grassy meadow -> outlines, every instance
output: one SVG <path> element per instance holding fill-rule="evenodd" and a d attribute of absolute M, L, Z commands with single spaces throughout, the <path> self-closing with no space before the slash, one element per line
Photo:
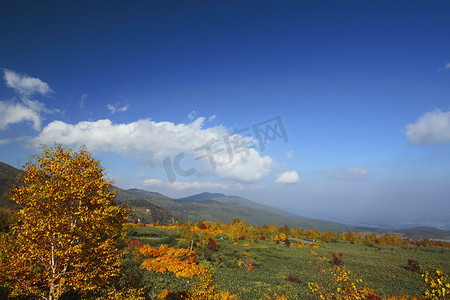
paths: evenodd
<path fill-rule="evenodd" d="M 197 255 L 197 262 L 201 264 L 207 263 L 214 268 L 214 281 L 220 289 L 236 295 L 240 299 L 263 299 L 277 295 L 291 295 L 300 299 L 315 299 L 309 291 L 308 282 L 320 282 L 322 274 L 316 270 L 317 262 L 316 257 L 326 257 L 326 262 L 319 267 L 326 268 L 331 267 L 332 252 L 339 256 L 348 270 L 352 279 L 362 279 L 363 284 L 384 298 L 390 295 L 408 295 L 417 297 L 423 295 L 425 286 L 421 274 L 407 269 L 408 259 L 416 260 L 424 270 L 430 265 L 439 265 L 448 274 L 450 270 L 450 252 L 448 248 L 437 247 L 429 248 L 414 245 L 392 246 L 369 246 L 362 244 L 354 244 L 347 241 L 306 243 L 299 245 L 298 240 L 290 237 L 290 247 L 283 242 L 260 240 L 252 242 L 247 239 L 231 239 L 226 235 L 218 233 L 215 237 L 217 251 L 212 251 L 206 248 L 199 235 L 193 247 Z M 156 295 L 164 289 L 176 291 L 189 289 L 189 282 L 195 278 L 178 278 L 169 273 L 160 273 L 139 269 L 142 259 L 128 251 L 126 263 L 131 274 L 135 270 L 135 284 L 145 287 L 149 296 Z M 135 226 L 127 225 L 129 239 L 133 239 L 156 248 L 163 244 L 178 248 L 189 247 L 184 238 L 184 233 L 179 229 L 171 229 L 154 226 Z"/>

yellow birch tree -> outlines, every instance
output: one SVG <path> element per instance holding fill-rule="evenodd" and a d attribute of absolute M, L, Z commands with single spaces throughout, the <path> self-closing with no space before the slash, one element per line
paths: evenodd
<path fill-rule="evenodd" d="M 58 299 L 65 293 L 76 293 L 80 295 L 97 294 L 108 282 L 111 277 L 119 275 L 122 252 L 115 245 L 122 232 L 128 209 L 115 205 L 115 192 L 111 190 L 112 183 L 106 179 L 99 162 L 83 147 L 77 152 L 56 144 L 52 147 L 42 146 L 43 154 L 35 157 L 25 165 L 25 170 L 19 178 L 19 182 L 12 190 L 12 199 L 22 207 L 18 214 L 18 221 L 7 236 L 2 237 L 0 243 L 0 261 L 1 277 L 11 285 L 13 295 L 31 295 L 50 300 Z"/>

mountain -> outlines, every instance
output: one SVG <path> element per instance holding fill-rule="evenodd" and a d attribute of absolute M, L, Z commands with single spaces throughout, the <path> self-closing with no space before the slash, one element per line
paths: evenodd
<path fill-rule="evenodd" d="M 127 190 L 131 192 L 135 192 L 139 193 L 139 192 L 158 197 L 161 197 L 170 198 L 158 192 L 146 191 L 144 191 L 139 189 L 131 188 L 133 189 L 129 189 Z"/>
<path fill-rule="evenodd" d="M 414 227 L 406 229 L 398 230 L 396 231 L 411 239 L 416 240 L 420 240 L 426 238 L 437 240 L 450 240 L 450 231 L 448 230 L 442 230 L 437 228 L 425 226 L 417 226 L 419 227 Z"/>
<path fill-rule="evenodd" d="M 281 226 L 286 224 L 292 227 L 308 228 L 315 228 L 321 230 L 346 231 L 355 229 L 351 226 L 339 223 L 302 217 L 285 211 L 268 206 L 259 204 L 245 198 L 234 196 L 229 196 L 218 193 L 203 193 L 179 199 L 173 199 L 163 195 L 159 196 L 155 195 L 155 193 L 142 190 L 133 189 L 128 191 L 172 212 L 195 222 L 200 220 L 229 222 L 234 219 L 237 218 L 253 225 L 264 225 L 276 223 Z"/>
<path fill-rule="evenodd" d="M 178 200 L 194 200 L 200 201 L 211 200 L 219 202 L 239 205 L 254 209 L 270 212 L 283 216 L 298 219 L 310 219 L 305 217 L 301 216 L 279 209 L 272 207 L 273 206 L 264 205 L 257 203 L 245 198 L 237 196 L 231 196 L 219 193 L 211 193 L 206 192 L 202 193 L 183 198 L 176 199 Z"/>
<path fill-rule="evenodd" d="M 198 194 L 182 198 L 178 198 L 177 200 L 209 200 L 215 198 L 226 197 L 226 195 L 220 193 L 216 193 L 204 192 L 199 194 Z"/>
<path fill-rule="evenodd" d="M 125 190 L 115 187 L 117 191 L 116 198 L 117 203 L 122 205 L 127 204 L 132 210 L 128 217 L 128 219 L 132 221 L 136 219 L 143 223 L 151 223 L 158 222 L 164 225 L 179 222 L 185 222 L 188 220 L 158 205 L 160 198 L 169 200 L 172 199 L 159 193 L 138 190 L 136 189 Z"/>

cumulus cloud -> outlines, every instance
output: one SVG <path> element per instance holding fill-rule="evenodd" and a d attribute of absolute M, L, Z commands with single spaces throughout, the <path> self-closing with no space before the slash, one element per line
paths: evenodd
<path fill-rule="evenodd" d="M 52 91 L 47 83 L 44 82 L 37 78 L 30 77 L 26 75 L 21 75 L 9 70 L 4 69 L 4 78 L 8 87 L 13 88 L 17 92 L 22 95 L 28 96 L 37 93 L 44 95 L 51 93 Z"/>
<path fill-rule="evenodd" d="M 213 115 L 208 118 L 208 122 L 210 122 L 214 120 L 215 118 L 216 120 L 216 115 Z"/>
<path fill-rule="evenodd" d="M 443 112 L 439 109 L 426 113 L 418 119 L 415 123 L 407 125 L 405 132 L 406 136 L 411 144 L 430 144 L 450 141 L 450 112 Z"/>
<path fill-rule="evenodd" d="M 16 91 L 20 95 L 21 103 L 17 103 L 17 101 L 0 101 L 0 130 L 8 128 L 8 125 L 23 122 L 31 123 L 34 130 L 39 131 L 41 127 L 42 113 L 53 113 L 59 111 L 47 109 L 43 103 L 29 98 L 33 94 L 39 93 L 37 94 L 45 95 L 52 92 L 48 84 L 37 78 L 33 78 L 26 75 L 20 75 L 12 71 L 4 69 L 4 77 L 6 85 Z"/>
<path fill-rule="evenodd" d="M 23 122 L 28 122 L 32 123 L 33 130 L 39 131 L 41 127 L 41 119 L 39 115 L 39 111 L 32 107 L 27 106 L 19 103 L 11 103 L 0 101 L 0 130 L 7 129 L 9 124 L 13 124 Z"/>
<path fill-rule="evenodd" d="M 352 168 L 334 169 L 330 169 L 322 170 L 318 171 L 318 172 L 323 174 L 328 177 L 341 179 L 358 177 L 359 176 L 363 176 L 368 174 L 367 168 L 365 167 L 350 167 Z"/>
<path fill-rule="evenodd" d="M 190 123 L 186 124 L 176 124 L 169 122 L 156 122 L 146 119 L 126 124 L 114 124 L 108 119 L 91 122 L 81 122 L 74 125 L 59 121 L 54 121 L 47 125 L 33 141 L 37 144 L 51 144 L 55 141 L 64 145 L 75 146 L 85 145 L 92 151 L 109 151 L 131 156 L 136 155 L 142 158 L 143 163 L 153 166 L 161 165 L 165 160 L 172 164 L 169 168 L 175 163 L 174 158 L 181 153 L 186 153 L 182 163 L 189 166 L 193 165 L 198 176 L 211 173 L 222 179 L 228 179 L 246 182 L 254 182 L 266 175 L 273 169 L 274 163 L 269 156 L 261 156 L 255 149 L 247 149 L 241 152 L 236 151 L 230 152 L 225 145 L 224 137 L 229 136 L 227 129 L 221 125 L 203 129 L 204 118 L 201 117 Z M 209 149 L 204 145 L 210 145 Z"/>
<path fill-rule="evenodd" d="M 108 103 L 107 107 L 110 111 L 111 114 L 115 114 L 117 112 L 126 112 L 128 109 L 128 105 L 125 105 L 121 106 L 118 104 L 115 105 L 109 104 Z"/>
<path fill-rule="evenodd" d="M 146 179 L 143 181 L 143 185 L 146 186 L 159 186 L 163 185 L 163 181 L 159 179 L 154 179 L 150 178 L 152 179 Z"/>
<path fill-rule="evenodd" d="M 297 183 L 299 180 L 300 179 L 298 173 L 295 171 L 287 171 L 283 173 L 275 180 L 275 182 L 280 183 Z"/>

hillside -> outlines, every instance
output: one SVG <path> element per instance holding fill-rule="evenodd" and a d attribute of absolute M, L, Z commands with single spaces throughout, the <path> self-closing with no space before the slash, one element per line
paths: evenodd
<path fill-rule="evenodd" d="M 153 223 L 158 221 L 159 223 L 167 225 L 172 223 L 181 222 L 187 222 L 186 218 L 181 217 L 174 213 L 155 204 L 155 199 L 166 196 L 158 193 L 150 193 L 145 197 L 138 193 L 132 191 L 134 190 L 125 190 L 117 188 L 116 200 L 118 204 L 126 204 L 133 209 L 128 218 L 130 221 L 137 220 L 142 223 Z"/>
<path fill-rule="evenodd" d="M 213 200 L 219 202 L 239 205 L 254 209 L 260 210 L 277 214 L 283 216 L 297 219 L 314 220 L 306 217 L 301 216 L 279 209 L 267 205 L 263 205 L 242 197 L 236 196 L 232 196 L 219 193 L 211 193 L 206 192 L 198 194 L 187 197 L 176 199 L 179 200 Z M 347 226 L 350 228 L 351 226 Z"/>
<path fill-rule="evenodd" d="M 166 224 L 186 221 L 186 219 L 180 217 L 173 213 L 154 204 L 135 195 L 115 187 L 118 191 L 119 196 L 117 198 L 118 204 L 127 204 L 133 209 L 129 216 L 129 220 L 133 221 L 139 218 L 141 222 L 152 223 L 157 221 L 162 224 Z M 8 195 L 8 192 L 18 176 L 22 171 L 2 162 L 0 162 L 0 228 L 6 222 L 7 216 L 15 210 L 19 210 L 20 206 L 13 202 Z M 162 197 L 164 196 L 158 193 L 152 193 L 153 197 Z"/>
<path fill-rule="evenodd" d="M 260 225 L 271 224 L 276 223 L 280 225 L 286 224 L 292 227 L 308 228 L 306 229 L 315 228 L 321 230 L 346 231 L 353 230 L 353 226 L 327 221 L 307 218 L 299 216 L 271 207 L 259 204 L 245 198 L 234 196 L 229 196 L 217 193 L 204 193 L 183 198 L 177 199 L 173 199 L 163 195 L 155 195 L 155 193 L 142 190 L 133 189 L 127 191 L 148 201 L 195 222 L 200 220 L 219 221 L 228 222 L 236 218 L 244 221 L 249 224 Z"/>
<path fill-rule="evenodd" d="M 404 236 L 414 240 L 420 240 L 426 238 L 437 240 L 444 240 L 449 241 L 450 239 L 450 231 L 446 230 L 442 230 L 432 227 L 421 226 L 419 227 L 415 227 L 407 229 L 399 230 L 396 232 L 402 233 Z"/>
<path fill-rule="evenodd" d="M 15 181 L 17 177 L 22 171 L 2 162 L 0 162 L 0 207 L 4 208 L 13 209 L 18 209 L 19 207 L 15 202 L 11 201 L 8 195 L 9 189 L 10 191 L 11 186 Z"/>

